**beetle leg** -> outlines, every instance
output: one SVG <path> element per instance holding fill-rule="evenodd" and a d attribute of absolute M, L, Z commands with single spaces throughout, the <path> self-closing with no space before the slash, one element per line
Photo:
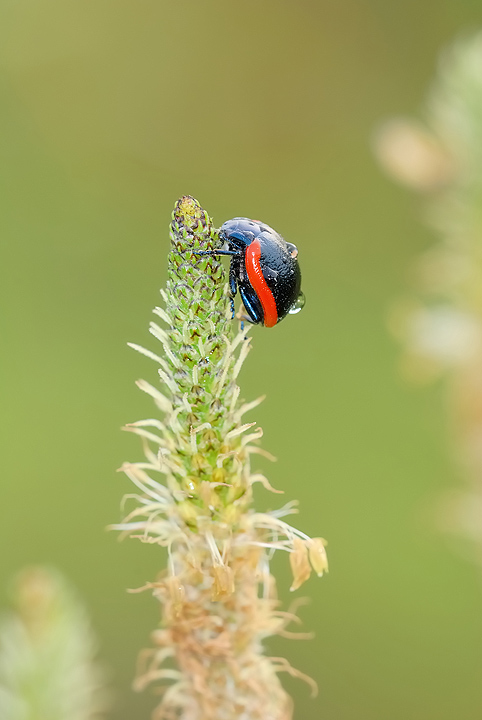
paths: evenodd
<path fill-rule="evenodd" d="M 248 290 L 240 286 L 239 290 L 242 301 L 252 323 L 255 324 L 259 324 L 263 322 L 264 317 L 261 305 L 254 291 L 250 289 Z"/>
<path fill-rule="evenodd" d="M 238 274 L 239 262 L 234 259 L 231 262 L 229 272 L 229 282 L 230 292 L 233 298 L 237 294 L 237 280 Z"/>
<path fill-rule="evenodd" d="M 235 311 L 234 298 L 237 292 L 237 279 L 239 263 L 234 257 L 231 261 L 229 272 L 230 301 L 232 314 L 232 320 L 235 316 Z"/>

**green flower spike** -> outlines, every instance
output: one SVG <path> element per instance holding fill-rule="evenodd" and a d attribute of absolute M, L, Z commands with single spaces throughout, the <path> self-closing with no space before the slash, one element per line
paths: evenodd
<path fill-rule="evenodd" d="M 165 327 L 151 322 L 150 331 L 163 347 L 158 355 L 136 345 L 131 346 L 159 364 L 160 388 L 140 380 L 137 385 L 152 397 L 161 417 L 132 423 L 125 428 L 142 438 L 145 461 L 124 464 L 122 469 L 139 490 L 133 511 L 115 528 L 132 537 L 167 547 L 168 561 L 158 580 L 148 585 L 162 605 L 162 625 L 153 635 L 155 649 L 143 654 L 143 664 L 135 687 L 140 690 L 153 681 L 172 681 L 162 687 L 163 697 L 154 717 L 187 720 L 288 720 L 292 715 L 292 703 L 276 675 L 282 671 L 304 678 L 317 690 L 313 682 L 292 668 L 285 659 L 265 657 L 261 641 L 273 634 L 289 634 L 285 627 L 296 616 L 277 610 L 275 582 L 268 567 L 274 549 L 289 551 L 294 575 L 293 591 L 309 577 L 312 566 L 320 576 L 328 568 L 322 539 L 312 539 L 285 523 L 281 518 L 295 511 L 293 502 L 271 513 L 257 513 L 252 506 L 252 486 L 257 481 L 275 493 L 265 476 L 251 473 L 250 458 L 253 453 L 268 455 L 255 444 L 263 432 L 242 417 L 260 403 L 263 398 L 244 404 L 236 380 L 250 348 L 249 327 L 233 335 L 228 287 L 224 268 L 217 257 L 195 253 L 219 248 L 219 237 L 208 215 L 194 198 L 187 196 L 177 201 L 172 218 L 167 290 L 161 292 L 165 307 L 153 310 Z M 177 669 L 163 666 L 165 661 L 175 662 Z"/>

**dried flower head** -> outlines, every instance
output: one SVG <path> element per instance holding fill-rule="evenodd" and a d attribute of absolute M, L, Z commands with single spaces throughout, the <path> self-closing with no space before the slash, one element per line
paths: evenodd
<path fill-rule="evenodd" d="M 159 387 L 140 380 L 137 386 L 151 396 L 158 411 L 155 417 L 129 424 L 125 429 L 141 437 L 145 457 L 142 462 L 126 463 L 121 468 L 139 490 L 130 497 L 135 506 L 117 529 L 130 536 L 166 547 L 169 561 L 157 580 L 149 585 L 162 607 L 162 627 L 153 634 L 155 649 L 143 654 L 136 686 L 139 690 L 154 681 L 162 683 L 163 698 L 157 710 L 156 718 L 192 720 L 289 720 L 293 704 L 278 680 L 279 671 L 302 676 L 283 659 L 265 657 L 262 644 L 266 637 L 283 632 L 293 616 L 278 610 L 274 580 L 270 572 L 270 560 L 276 548 L 290 553 L 296 589 L 310 576 L 311 565 L 320 576 L 327 568 L 323 540 L 313 540 L 281 519 L 295 510 L 293 502 L 274 512 L 257 513 L 253 507 L 252 487 L 257 481 L 276 493 L 265 476 L 251 471 L 250 456 L 264 453 L 257 443 L 263 431 L 243 418 L 264 399 L 244 403 L 236 380 L 251 346 L 248 327 L 233 333 L 225 271 L 218 258 L 195 253 L 219 247 L 219 238 L 208 215 L 194 198 L 186 196 L 177 201 L 172 218 L 167 290 L 161 292 L 165 306 L 153 309 L 165 326 L 152 322 L 149 330 L 162 347 L 157 354 L 133 344 L 132 347 L 158 363 Z M 177 669 L 164 664 L 171 659 Z"/>

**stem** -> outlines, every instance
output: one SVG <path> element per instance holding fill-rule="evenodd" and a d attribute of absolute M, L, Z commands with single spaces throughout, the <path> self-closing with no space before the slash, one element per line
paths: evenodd
<path fill-rule="evenodd" d="M 220 242 L 209 217 L 194 198 L 185 196 L 176 203 L 171 222 L 171 247 L 166 291 L 161 292 L 166 307 L 153 310 L 166 324 L 166 330 L 151 322 L 151 332 L 163 347 L 163 355 L 132 346 L 158 363 L 161 389 L 139 380 L 138 386 L 152 397 L 162 416 L 130 424 L 126 429 L 141 436 L 146 459 L 139 463 L 125 463 L 122 469 L 143 494 L 135 496 L 136 506 L 116 528 L 145 542 L 158 544 L 168 549 L 168 563 L 157 581 L 148 585 L 162 605 L 162 627 L 153 634 L 156 650 L 144 657 L 136 688 L 141 689 L 151 682 L 168 682 L 155 718 L 191 720 L 289 720 L 293 703 L 280 684 L 277 672 L 297 673 L 285 660 L 273 662 L 263 654 L 262 643 L 267 636 L 283 632 L 290 619 L 276 611 L 276 587 L 268 565 L 275 548 L 289 550 L 295 590 L 311 573 L 310 563 L 320 575 L 327 569 L 323 540 L 311 539 L 279 519 L 280 512 L 256 513 L 252 505 L 252 484 L 259 481 L 273 491 L 265 476 L 251 473 L 250 456 L 260 450 L 256 444 L 263 432 L 241 418 L 259 402 L 244 404 L 236 380 L 251 346 L 247 328 L 233 334 L 225 269 L 216 256 L 194 253 L 212 251 Z M 179 670 L 164 668 L 163 662 L 173 658 Z M 290 505 L 281 515 L 293 511 Z M 164 484 L 154 478 L 160 475 Z"/>

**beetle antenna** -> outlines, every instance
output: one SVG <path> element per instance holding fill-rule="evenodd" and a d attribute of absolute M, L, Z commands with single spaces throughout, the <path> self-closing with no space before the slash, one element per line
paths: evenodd
<path fill-rule="evenodd" d="M 239 255 L 239 251 L 220 250 L 204 251 L 200 251 L 192 250 L 191 252 L 196 255 L 207 255 L 211 256 L 224 255 L 228 256 Z"/>

